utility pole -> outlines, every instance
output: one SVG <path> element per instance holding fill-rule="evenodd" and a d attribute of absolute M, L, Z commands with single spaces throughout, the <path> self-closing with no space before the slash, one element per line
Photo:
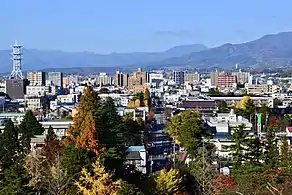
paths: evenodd
<path fill-rule="evenodd" d="M 203 141 L 203 179 L 202 188 L 204 194 L 205 191 L 205 151 L 204 138 Z"/>
<path fill-rule="evenodd" d="M 174 140 L 174 148 L 173 149 L 174 157 L 173 162 L 174 160 L 174 169 L 176 165 L 176 145 Z"/>

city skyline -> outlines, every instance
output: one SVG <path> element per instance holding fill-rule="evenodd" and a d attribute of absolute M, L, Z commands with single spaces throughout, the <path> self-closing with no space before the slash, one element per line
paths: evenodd
<path fill-rule="evenodd" d="M 185 1 L 184 3 L 172 1 L 154 1 L 140 2 L 130 1 L 126 2 L 112 1 L 89 1 L 87 3 L 75 1 L 60 1 L 38 2 L 34 1 L 19 2 L 17 7 L 10 1 L 1 2 L 0 11 L 0 21 L 2 33 L 0 40 L 0 49 L 8 49 L 12 42 L 17 39 L 28 48 L 44 50 L 81 51 L 92 51 L 97 53 L 153 51 L 162 51 L 177 45 L 192 44 L 204 44 L 209 47 L 214 47 L 228 42 L 235 43 L 240 43 L 253 40 L 267 34 L 287 31 L 291 31 L 292 27 L 289 23 L 291 2 L 285 1 L 280 4 L 275 2 L 267 2 L 262 0 L 256 1 L 235 2 L 228 0 L 218 2 L 208 1 Z"/>

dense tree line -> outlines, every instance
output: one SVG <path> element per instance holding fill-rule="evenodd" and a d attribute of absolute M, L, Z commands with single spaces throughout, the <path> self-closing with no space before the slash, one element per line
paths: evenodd
<path fill-rule="evenodd" d="M 135 194 L 139 195 L 148 194 L 164 195 L 169 194 L 233 194 L 237 193 L 248 194 L 268 194 L 272 192 L 276 194 L 290 194 L 292 175 L 292 154 L 286 136 L 277 141 L 275 134 L 277 128 L 272 126 L 266 130 L 266 135 L 264 139 L 246 134 L 243 126 L 239 126 L 232 134 L 231 139 L 234 144 L 230 146 L 231 157 L 228 161 L 232 167 L 231 176 L 220 174 L 214 162 L 219 160 L 215 152 L 214 145 L 210 143 L 211 133 L 205 129 L 199 113 L 195 111 L 185 111 L 170 118 L 167 125 L 167 130 L 170 137 L 187 152 L 182 153 L 178 152 L 179 160 L 171 163 L 157 175 L 147 175 L 135 170 L 135 166 L 125 165 L 127 146 L 147 144 L 148 123 L 142 120 L 133 120 L 131 114 L 121 118 L 117 113 L 115 105 L 112 99 L 101 100 L 92 87 L 87 86 L 78 106 L 78 114 L 73 119 L 73 125 L 67 130 L 68 136 L 59 140 L 51 126 L 46 133 L 45 144 L 42 149 L 31 152 L 31 139 L 36 136 L 44 134 L 44 130 L 31 111 L 27 112 L 23 120 L 19 126 L 15 126 L 11 120 L 7 122 L 4 129 L 0 134 L 0 194 L 52 194 L 56 195 L 65 194 L 100 194 L 105 195 L 109 194 L 126 195 Z M 255 111 L 252 102 L 247 98 L 237 107 L 237 111 L 248 117 Z M 151 107 L 150 92 L 145 91 L 144 96 L 145 105 Z M 222 105 L 222 110 L 226 110 L 226 105 Z M 264 109 L 260 112 L 265 113 Z"/>
<path fill-rule="evenodd" d="M 112 99 L 101 100 L 92 87 L 88 86 L 85 90 L 77 109 L 79 113 L 73 119 L 73 125 L 67 130 L 68 136 L 60 140 L 58 138 L 51 127 L 46 132 L 45 144 L 43 148 L 39 150 L 31 150 L 31 139 L 36 136 L 44 134 L 44 130 L 31 111 L 27 112 L 22 122 L 19 126 L 15 126 L 11 120 L 7 122 L 4 130 L 0 135 L 0 163 L 1 167 L 0 182 L 0 194 L 76 194 L 118 194 L 122 195 L 135 194 L 169 194 L 177 193 L 182 182 L 182 178 L 180 174 L 177 170 L 170 169 L 162 171 L 160 175 L 153 177 L 145 175 L 138 171 L 132 166 L 127 166 L 124 164 L 127 153 L 127 146 L 147 144 L 148 124 L 141 120 L 134 121 L 129 115 L 123 118 L 118 115 L 116 108 Z M 144 101 L 147 106 L 151 106 L 149 92 L 144 93 Z"/>

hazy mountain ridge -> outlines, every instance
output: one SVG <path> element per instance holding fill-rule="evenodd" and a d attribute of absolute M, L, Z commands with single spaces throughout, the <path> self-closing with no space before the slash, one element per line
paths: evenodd
<path fill-rule="evenodd" d="M 177 57 L 191 53 L 208 49 L 205 45 L 197 44 L 187 45 L 177 46 L 163 52 L 144 52 L 122 53 L 101 54 L 97 54 L 92 52 L 74 52 L 52 51 L 44 51 L 33 49 L 23 49 L 23 70 L 36 70 L 50 68 L 66 68 L 64 69 L 75 67 L 97 67 L 130 66 L 137 65 L 137 66 L 149 63 L 156 62 L 164 60 L 168 58 Z M 11 71 L 12 67 L 11 56 L 10 57 L 11 50 L 0 50 L 0 60 L 1 72 L 7 72 Z"/>
<path fill-rule="evenodd" d="M 217 66 L 226 68 L 228 67 L 235 66 L 236 63 L 243 67 L 250 66 L 264 66 L 268 67 L 291 66 L 292 64 L 292 32 L 277 33 L 279 34 L 269 35 L 263 36 L 262 38 L 252 41 L 240 44 L 232 44 L 228 43 L 221 46 L 204 51 L 196 52 L 179 57 L 175 58 L 171 58 L 163 61 L 158 64 L 161 64 L 171 66 L 185 65 L 195 67 L 208 67 Z"/>
<path fill-rule="evenodd" d="M 24 49 L 23 62 L 23 69 L 26 70 L 52 69 L 61 68 L 66 70 L 72 68 L 77 71 L 84 67 L 88 71 L 93 70 L 92 67 L 100 67 L 94 70 L 102 68 L 110 68 L 117 70 L 134 69 L 138 67 L 157 68 L 172 66 L 179 67 L 205 68 L 216 67 L 227 68 L 234 67 L 236 63 L 241 67 L 281 67 L 292 66 L 292 32 L 283 32 L 277 34 L 267 35 L 255 40 L 249 42 L 238 44 L 234 44 L 228 43 L 218 47 L 208 49 L 206 46 L 198 44 L 177 46 L 163 52 L 143 52 L 123 53 L 97 54 L 90 52 L 76 52 L 76 53 L 57 51 L 48 51 L 30 50 Z M 1 72 L 10 72 L 12 68 L 12 63 L 10 59 L 10 55 L 11 51 L 6 50 L 0 52 L 0 60 Z"/>

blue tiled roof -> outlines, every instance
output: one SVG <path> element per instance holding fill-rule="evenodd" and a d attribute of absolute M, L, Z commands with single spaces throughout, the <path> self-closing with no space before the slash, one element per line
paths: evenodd
<path fill-rule="evenodd" d="M 129 146 L 127 149 L 127 151 L 136 151 L 145 150 L 145 147 L 143 146 Z"/>

